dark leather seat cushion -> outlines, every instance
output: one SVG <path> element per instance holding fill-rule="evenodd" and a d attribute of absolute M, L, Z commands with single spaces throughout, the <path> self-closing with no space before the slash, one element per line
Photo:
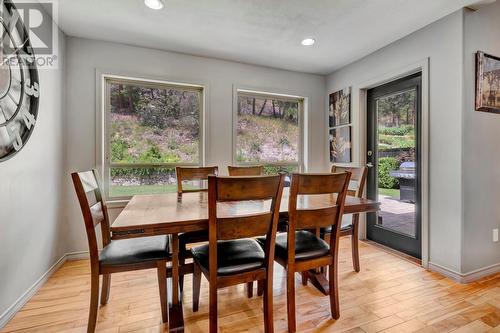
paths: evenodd
<path fill-rule="evenodd" d="M 278 223 L 277 230 L 281 232 L 286 232 L 288 229 L 288 219 L 279 219 Z"/>
<path fill-rule="evenodd" d="M 257 241 L 253 239 L 246 239 L 218 241 L 217 248 L 218 275 L 230 275 L 258 269 L 264 266 L 265 258 L 265 253 Z M 205 244 L 192 248 L 191 250 L 194 260 L 206 270 L 209 269 L 209 244 Z"/>
<path fill-rule="evenodd" d="M 168 236 L 153 236 L 151 237 L 144 237 L 111 241 L 100 253 L 99 258 L 101 265 L 107 266 L 132 264 L 147 261 L 165 260 L 169 258 L 169 241 Z"/>
<path fill-rule="evenodd" d="M 295 238 L 295 260 L 306 260 L 327 255 L 330 251 L 329 246 L 325 241 L 308 231 L 302 230 L 296 231 Z M 287 233 L 279 233 L 276 237 L 276 241 L 275 256 L 286 259 L 288 255 L 287 240 Z M 260 239 L 260 243 L 263 244 L 262 239 Z"/>
<path fill-rule="evenodd" d="M 341 225 L 341 231 L 346 231 L 351 229 L 352 228 L 352 224 L 350 220 L 347 220 L 345 223 L 343 219 L 343 223 Z M 323 228 L 321 230 L 321 235 L 324 236 L 324 234 L 330 234 L 331 232 L 332 228 L 330 225 L 329 227 Z"/>
<path fill-rule="evenodd" d="M 209 241 L 208 240 L 208 231 L 204 230 L 203 231 L 187 232 L 179 234 L 179 240 L 180 248 L 182 249 L 184 248 L 186 244 Z"/>

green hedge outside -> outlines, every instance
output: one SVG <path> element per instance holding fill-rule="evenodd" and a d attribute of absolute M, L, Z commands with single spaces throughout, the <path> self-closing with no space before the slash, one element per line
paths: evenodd
<path fill-rule="evenodd" d="M 379 158 L 378 171 L 378 176 L 379 188 L 394 189 L 399 189 L 399 182 L 397 178 L 390 176 L 390 172 L 399 168 L 400 162 L 396 158 L 390 157 Z"/>

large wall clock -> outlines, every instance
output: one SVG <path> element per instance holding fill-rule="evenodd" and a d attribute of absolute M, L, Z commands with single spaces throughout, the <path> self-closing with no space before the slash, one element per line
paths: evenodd
<path fill-rule="evenodd" d="M 39 80 L 35 56 L 29 38 L 29 34 L 14 5 L 10 0 L 4 0 L 0 12 L 0 111 L 0 162 L 7 160 L 21 150 L 26 144 L 35 127 L 38 113 L 39 97 Z"/>

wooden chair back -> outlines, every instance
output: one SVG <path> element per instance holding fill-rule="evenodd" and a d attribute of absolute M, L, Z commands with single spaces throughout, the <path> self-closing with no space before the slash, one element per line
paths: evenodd
<path fill-rule="evenodd" d="M 106 204 L 102 196 L 101 188 L 99 184 L 97 170 L 71 173 L 71 175 L 82 213 L 84 220 L 87 236 L 91 262 L 94 264 L 98 262 L 99 258 L 98 245 L 95 227 L 101 225 L 101 231 L 103 246 L 108 245 L 111 241 L 110 227 Z"/>
<path fill-rule="evenodd" d="M 259 176 L 264 175 L 264 167 L 261 165 L 257 166 L 228 166 L 228 170 L 229 176 Z"/>
<path fill-rule="evenodd" d="M 356 182 L 356 185 L 354 189 L 349 186 L 347 195 L 362 198 L 366 182 L 368 168 L 366 166 L 362 167 L 342 167 L 333 165 L 330 172 L 334 173 L 351 172 L 351 182 Z"/>
<path fill-rule="evenodd" d="M 183 187 L 183 181 L 198 180 L 200 181 L 207 180 L 209 175 L 218 175 L 218 166 L 213 166 L 211 167 L 176 167 L 177 186 L 177 190 L 178 196 L 185 192 L 196 192 L 207 191 L 207 188 L 202 187 L 194 189 L 187 189 Z"/>
<path fill-rule="evenodd" d="M 274 256 L 274 241 L 276 234 L 282 193 L 284 182 L 284 176 L 280 175 L 268 176 L 224 177 L 209 176 L 208 204 L 209 212 L 209 247 L 210 259 L 215 258 L 215 272 L 217 266 L 216 261 L 217 241 L 244 238 L 265 235 L 272 241 L 266 243 L 265 253 L 268 260 L 268 267 L 273 264 Z M 212 270 L 212 260 L 209 268 Z"/>
<path fill-rule="evenodd" d="M 332 236 L 330 240 L 331 249 L 337 251 L 340 226 L 343 214 L 346 194 L 351 175 L 350 171 L 345 173 L 327 174 L 302 174 L 298 173 L 292 174 L 289 201 L 289 221 L 288 244 L 295 244 L 295 231 L 299 229 L 316 230 L 319 235 L 319 229 L 330 226 L 332 227 Z M 294 255 L 293 246 L 289 246 L 289 259 L 293 261 Z"/>

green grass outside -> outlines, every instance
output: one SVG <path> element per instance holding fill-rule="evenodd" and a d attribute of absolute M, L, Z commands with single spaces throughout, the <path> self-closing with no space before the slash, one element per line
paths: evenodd
<path fill-rule="evenodd" d="M 382 195 L 389 196 L 391 197 L 399 200 L 400 194 L 400 190 L 398 189 L 391 189 L 379 188 L 379 194 Z"/>
<path fill-rule="evenodd" d="M 177 191 L 177 185 L 173 184 L 174 185 L 150 185 L 128 186 L 110 186 L 110 197 L 124 197 L 143 194 L 153 194 L 172 193 Z"/>

